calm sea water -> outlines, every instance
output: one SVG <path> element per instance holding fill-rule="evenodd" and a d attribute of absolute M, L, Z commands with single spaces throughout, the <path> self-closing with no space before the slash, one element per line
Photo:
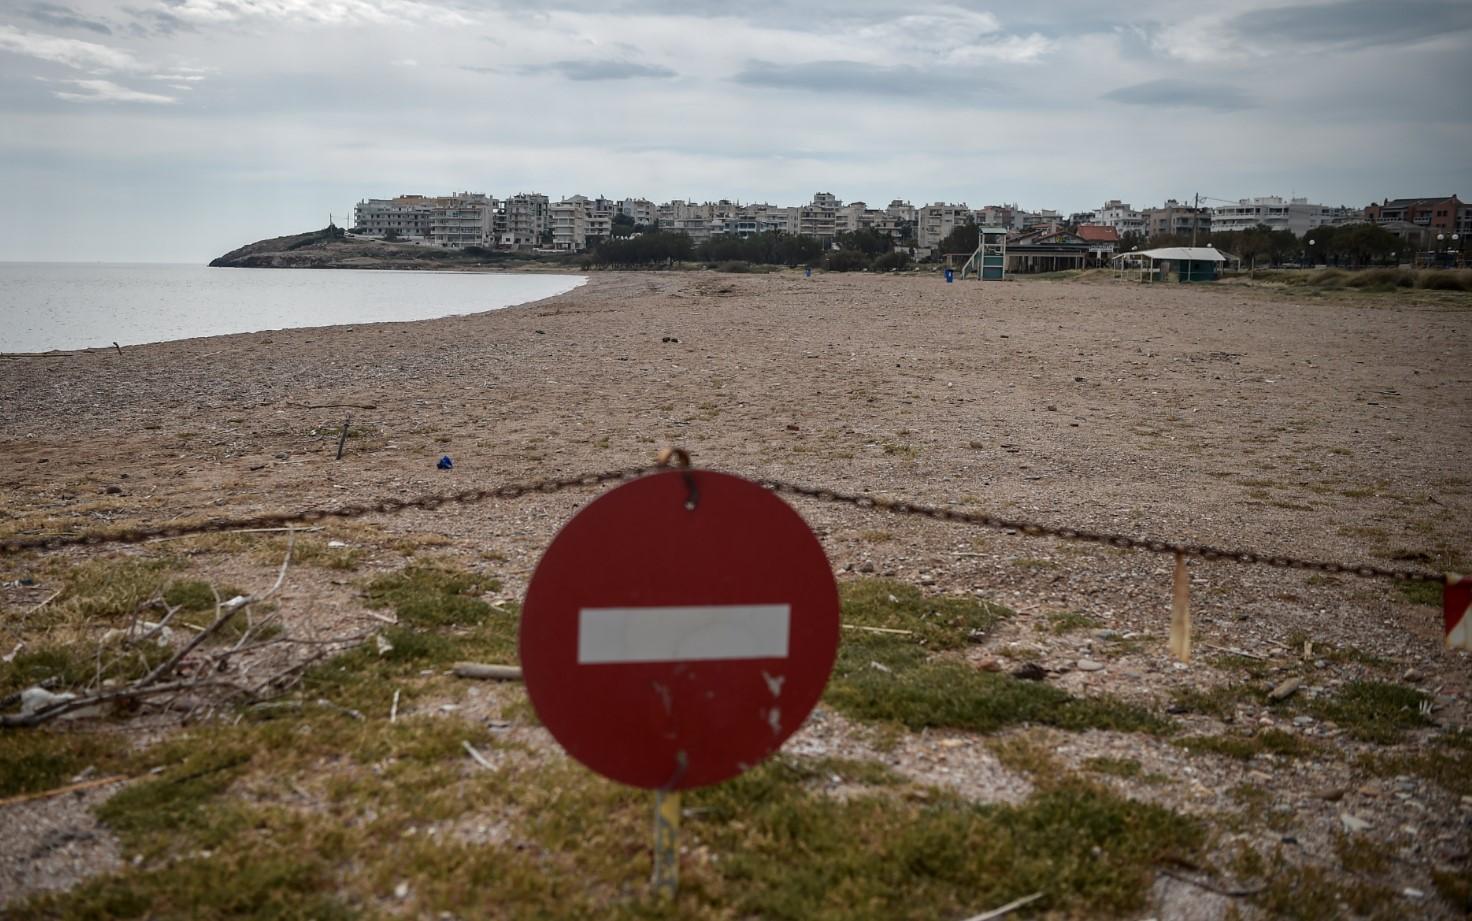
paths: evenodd
<path fill-rule="evenodd" d="M 191 265 L 127 264 L 0 263 L 0 352 L 26 352 L 152 342 L 274 329 L 428 319 L 491 310 L 561 294 L 585 282 L 581 276 L 407 271 L 213 268 Z"/>

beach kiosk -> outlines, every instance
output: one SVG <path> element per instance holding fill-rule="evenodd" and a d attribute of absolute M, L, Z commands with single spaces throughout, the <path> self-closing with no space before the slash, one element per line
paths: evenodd
<path fill-rule="evenodd" d="M 1213 247 L 1166 247 L 1151 250 L 1135 251 L 1117 254 L 1113 259 L 1121 276 L 1138 270 L 1140 282 L 1175 282 L 1179 283 L 1216 281 L 1220 266 L 1230 258 Z"/>

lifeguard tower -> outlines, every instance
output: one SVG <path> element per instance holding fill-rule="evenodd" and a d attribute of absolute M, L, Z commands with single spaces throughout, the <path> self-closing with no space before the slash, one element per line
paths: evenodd
<path fill-rule="evenodd" d="M 964 278 L 974 271 L 978 280 L 1004 280 L 1006 270 L 1006 259 L 1007 229 L 999 226 L 982 226 L 978 228 L 978 247 L 964 266 L 961 273 Z"/>

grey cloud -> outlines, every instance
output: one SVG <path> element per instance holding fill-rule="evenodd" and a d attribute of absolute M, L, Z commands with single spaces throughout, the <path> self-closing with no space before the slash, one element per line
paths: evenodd
<path fill-rule="evenodd" d="M 641 64 L 633 62 L 606 60 L 564 60 L 529 68 L 527 73 L 556 73 L 570 80 L 579 81 L 602 81 L 650 78 L 664 79 L 677 76 L 676 72 L 662 66 Z"/>
<path fill-rule="evenodd" d="M 1230 85 L 1196 83 L 1171 79 L 1161 79 L 1116 89 L 1104 94 L 1102 98 L 1126 104 L 1198 108 L 1220 111 L 1233 111 L 1256 107 L 1257 103 L 1247 93 Z"/>
<path fill-rule="evenodd" d="M 143 36 L 154 34 L 171 35 L 182 32 L 197 32 L 198 30 L 193 24 L 163 9 L 149 9 L 125 8 L 125 12 L 132 16 L 134 21 L 129 25 L 129 31 L 136 35 Z"/>
<path fill-rule="evenodd" d="M 64 6 L 45 2 L 34 4 L 24 11 L 24 15 L 33 20 L 51 26 L 61 28 L 79 28 L 106 35 L 112 35 L 112 29 L 103 22 L 83 17 L 80 13 Z"/>
<path fill-rule="evenodd" d="M 752 61 L 732 79 L 737 83 L 749 86 L 797 90 L 821 93 L 843 93 L 867 95 L 908 96 L 934 95 L 938 92 L 968 94 L 998 89 L 997 83 L 983 77 L 960 74 L 931 74 L 912 67 L 879 65 L 850 61 L 825 61 L 788 65 L 762 61 Z"/>
<path fill-rule="evenodd" d="M 530 5 L 540 11 L 558 10 L 572 12 L 653 15 L 680 15 L 704 17 L 734 17 L 746 19 L 769 20 L 790 19 L 810 23 L 826 21 L 828 14 L 861 15 L 875 14 L 888 15 L 905 8 L 893 0 L 812 0 L 808 3 L 796 5 L 786 0 L 753 0 L 735 7 L 726 0 L 549 0 Z M 501 0 L 488 5 L 507 11 L 524 11 L 529 4 L 515 0 Z"/>
<path fill-rule="evenodd" d="M 1237 16 L 1231 23 L 1232 29 L 1244 40 L 1360 47 L 1411 43 L 1450 33 L 1472 29 L 1472 5 L 1463 0 L 1341 0 L 1333 3 L 1279 7 L 1251 11 Z"/>

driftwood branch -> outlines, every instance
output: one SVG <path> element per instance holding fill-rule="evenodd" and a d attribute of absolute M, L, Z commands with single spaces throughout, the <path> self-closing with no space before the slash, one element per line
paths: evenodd
<path fill-rule="evenodd" d="M 858 630 L 882 634 L 901 635 L 913 635 L 914 631 L 905 629 L 877 627 L 864 625 L 850 624 L 841 624 L 843 629 Z"/>
<path fill-rule="evenodd" d="M 456 677 L 489 680 L 495 680 L 518 681 L 522 680 L 522 670 L 518 666 L 464 662 L 454 664 L 452 671 Z"/>
<path fill-rule="evenodd" d="M 0 799 L 0 808 L 16 804 L 51 798 L 73 792 L 79 792 L 85 790 L 108 785 L 128 780 L 128 775 L 113 775 L 100 778 L 95 778 L 47 790 L 12 796 L 4 799 Z"/>
<path fill-rule="evenodd" d="M 1026 896 L 1022 897 L 997 908 L 969 918 L 965 921 L 992 921 L 1033 902 L 1043 897 L 1044 892 L 1037 892 Z"/>
<path fill-rule="evenodd" d="M 296 527 L 246 528 L 212 532 L 218 534 L 276 533 L 281 532 L 307 533 L 324 530 L 321 526 L 304 528 Z M 150 538 L 146 543 L 154 543 L 188 539 L 201 536 L 201 534 L 187 534 L 167 537 Z"/>
<path fill-rule="evenodd" d="M 487 759 L 467 740 L 462 742 L 463 747 L 473 760 L 487 770 L 495 770 L 494 765 Z"/>

